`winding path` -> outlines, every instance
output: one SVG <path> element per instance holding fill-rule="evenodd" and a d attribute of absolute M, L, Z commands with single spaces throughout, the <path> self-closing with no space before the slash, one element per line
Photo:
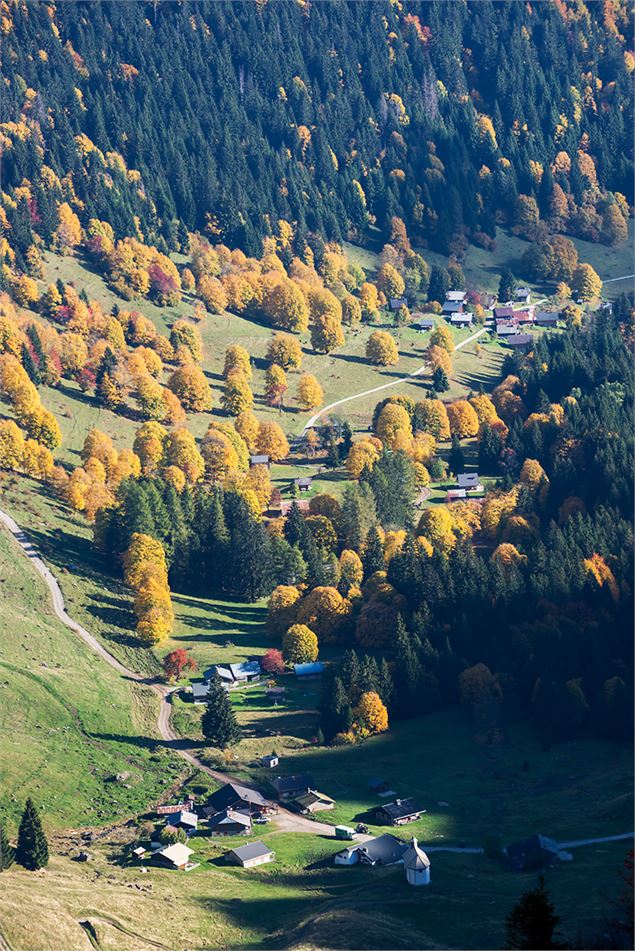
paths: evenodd
<path fill-rule="evenodd" d="M 159 710 L 157 725 L 159 734 L 169 747 L 192 766 L 204 772 L 221 783 L 236 781 L 236 777 L 208 767 L 189 749 L 183 747 L 183 739 L 174 732 L 171 725 L 171 705 L 170 696 L 174 689 L 155 679 L 147 678 L 126 667 L 99 642 L 97 638 L 71 617 L 66 610 L 63 594 L 56 578 L 24 531 L 8 513 L 0 509 L 0 521 L 14 538 L 35 569 L 45 582 L 51 595 L 54 613 L 61 622 L 78 636 L 122 677 L 148 687 L 159 697 Z M 276 820 L 276 827 L 282 830 L 328 834 L 332 838 L 334 834 L 333 826 L 311 820 L 280 807 Z M 250 788 L 256 788 L 241 780 L 241 784 Z"/>
<path fill-rule="evenodd" d="M 425 363 L 406 376 L 389 382 L 362 392 L 354 394 L 336 401 L 324 407 L 312 416 L 305 425 L 302 431 L 301 436 L 317 422 L 323 415 L 337 407 L 349 402 L 398 385 L 408 382 L 414 378 L 420 376 L 427 368 L 427 364 Z M 482 328 L 458 343 L 454 347 L 455 352 L 461 349 L 466 345 L 487 332 L 487 328 Z"/>

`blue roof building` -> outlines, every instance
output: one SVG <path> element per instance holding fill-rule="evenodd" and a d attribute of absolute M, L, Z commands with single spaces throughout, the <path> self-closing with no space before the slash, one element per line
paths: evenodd
<path fill-rule="evenodd" d="M 294 671 L 297 676 L 313 676 L 322 674 L 325 668 L 324 662 L 314 662 L 312 663 L 303 663 L 294 665 Z"/>

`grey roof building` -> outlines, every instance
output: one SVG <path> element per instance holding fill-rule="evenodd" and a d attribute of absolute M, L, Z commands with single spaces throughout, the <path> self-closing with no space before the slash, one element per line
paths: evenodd
<path fill-rule="evenodd" d="M 261 841 L 257 841 L 229 851 L 226 855 L 227 860 L 246 868 L 266 863 L 272 861 L 275 857 L 275 853 Z"/>

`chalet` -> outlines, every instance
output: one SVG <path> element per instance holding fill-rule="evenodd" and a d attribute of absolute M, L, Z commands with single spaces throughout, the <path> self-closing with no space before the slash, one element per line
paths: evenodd
<path fill-rule="evenodd" d="M 260 840 L 229 851 L 226 855 L 226 859 L 233 864 L 241 865 L 244 868 L 249 868 L 271 862 L 275 859 L 275 853 L 266 846 Z"/>
<path fill-rule="evenodd" d="M 531 292 L 530 288 L 526 287 L 518 287 L 515 292 L 515 296 L 514 298 L 516 302 L 525 304 L 529 304 L 531 300 Z"/>
<path fill-rule="evenodd" d="M 471 326 L 474 316 L 472 312 L 465 312 L 451 315 L 449 323 L 453 326 L 457 326 L 462 327 Z"/>
<path fill-rule="evenodd" d="M 389 306 L 391 311 L 396 311 L 403 307 L 408 305 L 408 301 L 406 297 L 401 297 L 397 298 L 389 298 Z"/>
<path fill-rule="evenodd" d="M 462 290 L 448 290 L 445 296 L 446 302 L 459 302 L 464 303 L 467 298 L 467 293 Z"/>
<path fill-rule="evenodd" d="M 277 795 L 278 799 L 285 801 L 295 799 L 309 792 L 315 785 L 313 778 L 309 773 L 295 775 L 274 777 L 270 782 Z"/>
<path fill-rule="evenodd" d="M 517 328 L 516 324 L 507 320 L 496 322 L 496 332 L 498 336 L 505 337 L 511 336 L 517 333 Z"/>
<path fill-rule="evenodd" d="M 424 317 L 420 317 L 416 314 L 412 326 L 416 330 L 422 333 L 430 331 L 434 328 L 435 322 L 432 318 Z"/>
<path fill-rule="evenodd" d="M 458 301 L 446 300 L 442 307 L 442 316 L 449 316 L 461 313 L 463 312 L 464 305 L 463 301 Z"/>
<path fill-rule="evenodd" d="M 174 869 L 186 870 L 190 863 L 190 857 L 193 853 L 192 849 L 181 843 L 175 843 L 158 850 L 152 854 L 152 860 L 158 864 Z"/>
<path fill-rule="evenodd" d="M 368 789 L 372 792 L 378 795 L 385 792 L 389 789 L 389 784 L 384 780 L 380 778 L 376 777 L 369 781 L 368 785 Z"/>
<path fill-rule="evenodd" d="M 230 687 L 238 686 L 258 680 L 262 672 L 259 661 L 250 661 L 224 665 L 214 665 L 204 671 L 203 675 L 206 682 L 210 682 L 216 672 L 220 678 L 224 685 Z"/>
<path fill-rule="evenodd" d="M 373 866 L 377 865 L 386 866 L 400 864 L 408 847 L 406 843 L 391 834 L 387 833 L 358 845 L 350 846 L 335 855 L 334 860 L 337 865 L 351 865 L 359 863 Z"/>
<path fill-rule="evenodd" d="M 535 322 L 535 309 L 532 307 L 528 307 L 528 308 L 515 311 L 515 319 L 517 323 L 522 324 L 529 324 Z"/>
<path fill-rule="evenodd" d="M 374 811 L 377 821 L 387 823 L 393 825 L 401 825 L 412 821 L 416 821 L 425 811 L 413 798 L 406 799 L 398 799 L 391 803 L 386 803 L 376 807 Z"/>
<path fill-rule="evenodd" d="M 545 866 L 551 863 L 557 858 L 560 851 L 558 845 L 554 840 L 540 834 L 536 834 L 524 840 L 507 846 L 504 851 L 511 868 L 520 871 L 534 870 Z"/>
<path fill-rule="evenodd" d="M 132 855 L 138 860 L 142 860 L 147 853 L 147 849 L 143 846 L 138 846 L 132 850 Z"/>
<path fill-rule="evenodd" d="M 513 307 L 503 306 L 498 306 L 493 308 L 493 315 L 495 320 L 509 320 L 514 318 L 514 312 Z"/>
<path fill-rule="evenodd" d="M 264 768 L 274 768 L 278 765 L 279 761 L 279 757 L 275 754 L 270 755 L 261 757 L 259 761 L 260 766 Z"/>
<path fill-rule="evenodd" d="M 529 350 L 531 346 L 533 338 L 530 334 L 517 334 L 507 338 L 507 344 L 514 349 L 519 349 L 525 351 Z"/>
<path fill-rule="evenodd" d="M 193 700 L 194 704 L 206 704 L 210 686 L 210 682 L 195 682 L 191 685 Z"/>
<path fill-rule="evenodd" d="M 448 490 L 446 494 L 446 501 L 449 502 L 455 501 L 467 498 L 467 490 L 463 488 L 454 488 Z"/>
<path fill-rule="evenodd" d="M 244 811 L 251 814 L 255 812 L 267 811 L 271 806 L 258 791 L 233 782 L 227 784 L 209 796 L 203 811 L 206 816 L 210 816 L 228 809 Z"/>
<path fill-rule="evenodd" d="M 250 468 L 258 465 L 263 465 L 270 469 L 271 461 L 269 455 L 265 454 L 256 454 L 250 456 L 249 462 Z"/>
<path fill-rule="evenodd" d="M 430 861 L 427 855 L 419 846 L 416 837 L 413 836 L 410 845 L 404 853 L 403 858 L 403 864 L 407 883 L 415 886 L 426 885 L 430 883 Z"/>
<path fill-rule="evenodd" d="M 475 489 L 480 486 L 478 473 L 460 473 L 457 477 L 458 488 Z"/>
<path fill-rule="evenodd" d="M 198 820 L 197 815 L 193 812 L 187 810 L 183 810 L 170 816 L 167 821 L 169 826 L 176 828 L 183 828 L 188 834 L 197 830 Z"/>
<path fill-rule="evenodd" d="M 252 823 L 251 816 L 243 812 L 230 809 L 227 809 L 210 816 L 208 824 L 211 835 L 225 835 L 250 834 L 252 830 Z"/>
<path fill-rule="evenodd" d="M 307 492 L 311 490 L 312 484 L 312 477 L 300 477 L 296 479 L 294 484 L 299 492 Z"/>
<path fill-rule="evenodd" d="M 539 311 L 536 316 L 535 322 L 538 326 L 547 327 L 553 327 L 557 326 L 560 316 L 559 312 L 551 312 Z"/>
<path fill-rule="evenodd" d="M 320 811 L 332 810 L 335 805 L 335 801 L 324 794 L 314 790 L 308 790 L 308 792 L 302 795 L 297 797 L 289 802 L 289 807 L 295 811 L 305 814 L 313 814 Z"/>
<path fill-rule="evenodd" d="M 309 663 L 294 664 L 294 672 L 297 677 L 308 677 L 321 675 L 325 668 L 324 663 L 318 661 Z"/>

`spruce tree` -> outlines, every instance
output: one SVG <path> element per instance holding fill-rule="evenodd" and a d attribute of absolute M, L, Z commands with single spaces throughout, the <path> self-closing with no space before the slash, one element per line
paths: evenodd
<path fill-rule="evenodd" d="M 465 468 L 465 458 L 459 438 L 455 435 L 452 436 L 451 448 L 449 456 L 449 466 L 451 471 L 455 476 L 463 472 Z"/>
<path fill-rule="evenodd" d="M 38 367 L 37 367 L 30 350 L 27 344 L 23 343 L 21 349 L 22 365 L 29 378 L 35 385 L 39 385 L 41 382 L 41 378 Z"/>
<path fill-rule="evenodd" d="M 232 745 L 238 743 L 241 737 L 241 731 L 235 716 L 229 693 L 224 687 L 216 671 L 210 683 L 206 708 L 201 721 L 202 732 L 209 744 L 223 750 Z"/>
<path fill-rule="evenodd" d="M 435 368 L 432 377 L 432 387 L 436 393 L 441 393 L 446 392 L 449 388 L 449 381 L 446 372 L 442 367 L 439 366 Z"/>
<path fill-rule="evenodd" d="M 510 267 L 505 267 L 501 274 L 498 292 L 498 302 L 503 303 L 513 300 L 516 288 L 516 282 Z"/>
<path fill-rule="evenodd" d="M 12 865 L 15 859 L 15 850 L 10 845 L 3 823 L 0 822 L 0 871 L 6 870 Z"/>
<path fill-rule="evenodd" d="M 532 951 L 544 951 L 550 949 L 564 948 L 565 945 L 554 940 L 554 931 L 561 919 L 556 915 L 554 906 L 550 899 L 550 893 L 546 887 L 544 877 L 541 875 L 536 886 L 523 893 L 519 901 L 506 920 L 506 939 L 505 948 Z"/>
<path fill-rule="evenodd" d="M 384 558 L 382 542 L 376 525 L 373 525 L 369 531 L 366 540 L 362 560 L 364 571 L 364 579 L 366 580 L 377 571 L 383 570 L 384 566 Z"/>
<path fill-rule="evenodd" d="M 37 870 L 46 866 L 49 860 L 48 844 L 42 826 L 39 814 L 32 800 L 27 798 L 19 829 L 17 847 L 15 856 L 18 863 L 30 870 Z"/>

